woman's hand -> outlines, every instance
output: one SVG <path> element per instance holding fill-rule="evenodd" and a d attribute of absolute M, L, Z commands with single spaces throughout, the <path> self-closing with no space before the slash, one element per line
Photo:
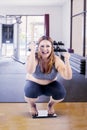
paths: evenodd
<path fill-rule="evenodd" d="M 29 46 L 29 50 L 30 48 L 31 50 L 30 54 L 27 59 L 26 68 L 28 73 L 32 73 L 35 72 L 36 67 L 37 63 L 35 56 L 36 45 L 33 41 Z"/>
<path fill-rule="evenodd" d="M 29 45 L 29 49 L 32 50 L 30 51 L 34 53 L 36 50 L 36 44 L 37 43 L 33 42 Z"/>
<path fill-rule="evenodd" d="M 63 54 L 65 61 L 69 61 L 70 57 L 70 54 L 68 52 L 64 52 Z"/>
<path fill-rule="evenodd" d="M 70 54 L 67 52 L 65 52 L 63 56 L 64 56 L 65 64 L 66 68 L 65 66 L 64 78 L 67 79 L 71 79 L 72 77 L 72 71 L 69 60 L 70 58 Z"/>

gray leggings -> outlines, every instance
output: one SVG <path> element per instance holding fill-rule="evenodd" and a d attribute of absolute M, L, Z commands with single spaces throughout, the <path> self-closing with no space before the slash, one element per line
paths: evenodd
<path fill-rule="evenodd" d="M 49 85 L 41 85 L 32 81 L 28 80 L 26 80 L 26 83 L 24 88 L 25 96 L 29 98 L 36 98 L 41 95 L 52 96 L 53 99 L 58 100 L 63 99 L 65 97 L 66 93 L 66 91 L 63 85 L 62 85 L 57 81 L 52 81 L 54 82 L 47 84 Z"/>

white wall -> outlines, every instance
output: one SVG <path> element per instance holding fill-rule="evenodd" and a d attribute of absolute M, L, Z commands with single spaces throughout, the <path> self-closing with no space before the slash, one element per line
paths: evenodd
<path fill-rule="evenodd" d="M 8 7 L 2 8 L 4 7 L 0 8 L 0 15 L 17 15 L 15 14 L 20 15 L 37 15 L 50 14 L 50 35 L 53 39 L 57 40 L 61 39 L 61 34 L 60 30 L 61 32 L 60 28 L 61 24 L 60 26 L 61 22 L 60 23 L 61 19 L 61 8 L 59 7 L 43 7 L 45 6 L 41 7 L 42 6 L 38 7 L 40 6 L 36 7 Z"/>
<path fill-rule="evenodd" d="M 69 43 L 69 28 L 68 30 L 69 26 L 69 13 L 68 11 L 70 11 L 68 5 L 69 7 L 69 3 L 67 1 L 64 5 L 64 7 L 59 6 L 49 7 L 47 6 L 43 7 L 45 6 L 40 7 L 42 6 L 34 7 L 27 7 L 29 6 L 25 7 L 26 6 L 20 7 L 15 6 L 17 7 L 12 6 L 14 7 L 10 6 L 12 7 L 8 6 L 10 7 L 0 7 L 0 15 L 5 15 L 3 16 L 8 15 L 38 15 L 49 14 L 50 16 L 50 35 L 54 40 L 58 41 L 62 41 L 68 45 Z M 66 16 L 67 14 L 68 16 Z"/>
<path fill-rule="evenodd" d="M 67 0 L 65 4 L 63 5 L 61 11 L 62 9 L 62 40 L 66 47 L 66 48 L 70 48 L 70 0 Z"/>

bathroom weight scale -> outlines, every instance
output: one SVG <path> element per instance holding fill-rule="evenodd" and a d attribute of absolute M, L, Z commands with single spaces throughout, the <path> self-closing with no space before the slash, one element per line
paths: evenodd
<path fill-rule="evenodd" d="M 57 114 L 55 113 L 52 115 L 48 115 L 48 114 L 47 110 L 39 110 L 38 112 L 38 116 L 32 116 L 32 118 L 56 118 L 57 116 Z"/>

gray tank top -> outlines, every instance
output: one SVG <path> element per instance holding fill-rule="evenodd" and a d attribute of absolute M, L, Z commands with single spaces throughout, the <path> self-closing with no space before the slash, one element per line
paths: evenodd
<path fill-rule="evenodd" d="M 33 74 L 34 77 L 38 79 L 49 80 L 54 80 L 52 79 L 56 78 L 58 72 L 57 71 L 55 68 L 55 66 L 53 66 L 52 71 L 48 74 L 46 74 L 42 72 L 41 71 L 39 63 L 36 67 L 36 69 L 34 73 Z"/>

